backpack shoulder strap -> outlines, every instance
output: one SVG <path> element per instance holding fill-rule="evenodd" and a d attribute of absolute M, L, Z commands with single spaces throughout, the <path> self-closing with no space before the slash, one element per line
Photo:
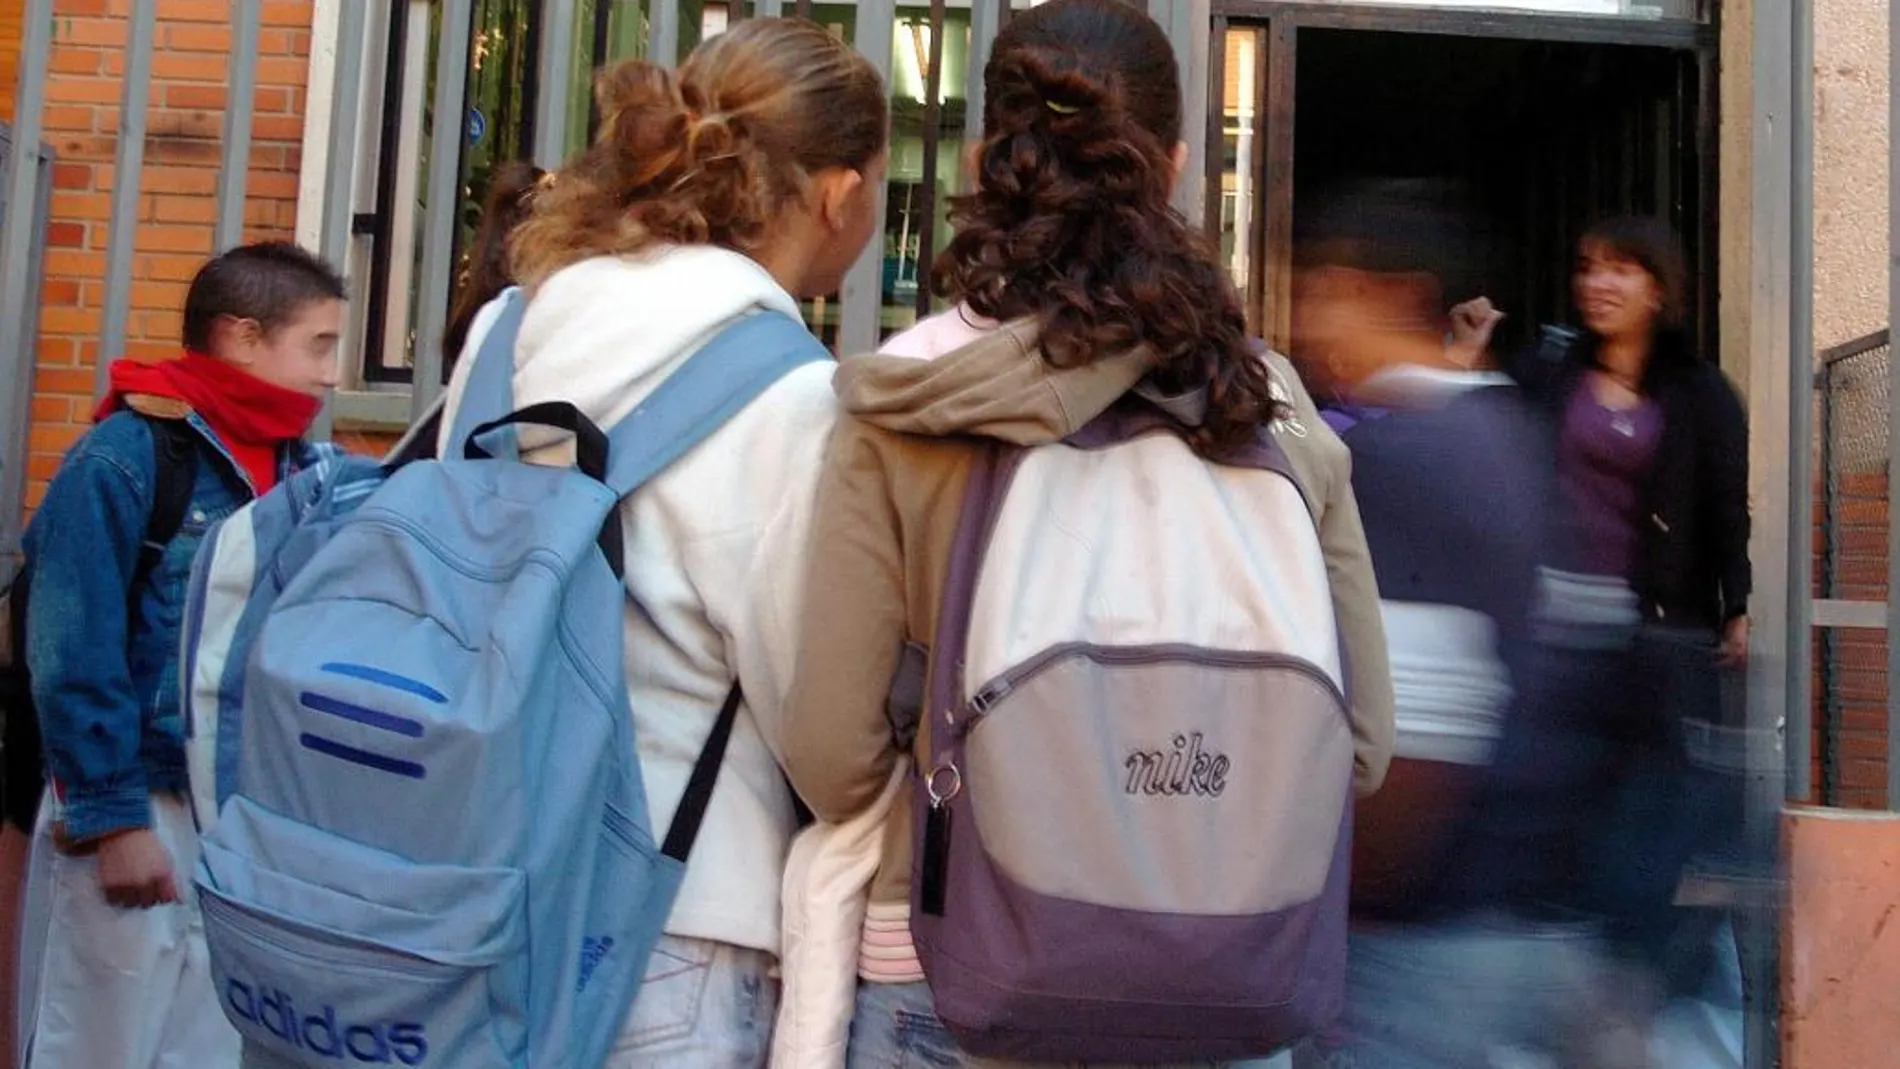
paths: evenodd
<path fill-rule="evenodd" d="M 438 442 L 444 417 L 446 393 L 434 400 L 421 418 L 413 424 L 384 456 L 382 463 L 392 471 L 416 460 L 436 459 L 438 455 Z"/>
<path fill-rule="evenodd" d="M 165 548 L 181 529 L 193 497 L 198 465 L 197 434 L 186 421 L 142 416 L 150 428 L 153 438 L 155 462 L 154 497 L 134 578 L 135 589 L 150 573 L 162 557 Z"/>
<path fill-rule="evenodd" d="M 478 427 L 508 415 L 514 408 L 513 396 L 514 350 L 527 304 L 526 294 L 515 285 L 503 291 L 488 307 L 499 307 L 475 355 L 454 415 L 448 456 L 459 456 L 462 446 Z M 490 439 L 490 453 L 509 460 L 515 457 L 513 430 L 504 429 Z"/>
<path fill-rule="evenodd" d="M 607 485 L 623 498 L 691 450 L 795 367 L 831 358 L 828 350 L 797 320 L 776 311 L 747 315 L 722 330 L 609 431 L 609 465 Z"/>
<path fill-rule="evenodd" d="M 796 367 L 830 358 L 830 353 L 801 322 L 776 311 L 745 316 L 724 329 L 683 364 L 610 431 L 608 486 L 624 498 L 723 426 L 727 420 Z M 663 855 L 684 862 L 691 852 L 714 789 L 743 696 L 737 684 L 730 691 L 698 757 L 662 846 Z"/>

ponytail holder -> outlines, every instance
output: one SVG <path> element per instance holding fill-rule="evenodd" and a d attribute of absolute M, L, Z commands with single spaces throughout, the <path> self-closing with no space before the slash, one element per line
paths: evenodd
<path fill-rule="evenodd" d="M 1064 116 L 1077 114 L 1081 111 L 1081 107 L 1077 105 L 1062 103 L 1053 100 L 1045 101 L 1045 106 L 1053 113 Z"/>

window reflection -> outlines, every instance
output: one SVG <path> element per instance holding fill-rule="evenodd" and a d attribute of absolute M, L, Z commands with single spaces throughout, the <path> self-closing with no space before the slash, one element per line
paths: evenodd
<path fill-rule="evenodd" d="M 1245 297 L 1250 321 L 1257 317 L 1257 300 L 1253 298 L 1257 281 L 1256 246 L 1262 170 L 1259 150 L 1264 131 L 1262 109 L 1266 33 L 1258 27 L 1228 29 L 1224 43 L 1221 156 L 1215 236 L 1224 262 L 1228 265 L 1235 285 Z"/>

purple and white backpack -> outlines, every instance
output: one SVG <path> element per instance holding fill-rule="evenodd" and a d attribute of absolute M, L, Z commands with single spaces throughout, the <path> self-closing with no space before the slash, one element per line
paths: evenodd
<path fill-rule="evenodd" d="M 1312 514 L 1273 436 L 1217 465 L 1198 457 L 1156 411 L 1131 397 L 1064 442 L 1025 451 L 995 442 L 971 474 L 946 579 L 929 684 L 930 760 L 918 786 L 911 928 L 939 1016 L 968 1053 L 1023 1060 L 1149 1062 L 1245 1058 L 1270 1054 L 1328 1025 L 1343 1007 L 1354 750 L 1328 575 Z M 1296 420 L 1283 420 L 1275 432 L 1307 434 Z"/>

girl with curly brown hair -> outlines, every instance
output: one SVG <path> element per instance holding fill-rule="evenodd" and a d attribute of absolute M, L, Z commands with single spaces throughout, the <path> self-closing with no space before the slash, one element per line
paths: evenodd
<path fill-rule="evenodd" d="M 602 428 L 616 425 L 692 354 L 740 317 L 769 312 L 799 317 L 799 299 L 832 294 L 870 236 L 884 182 L 888 104 L 880 76 L 852 48 L 809 20 L 759 18 L 704 42 L 675 71 L 637 60 L 601 72 L 596 89 L 602 122 L 595 142 L 535 194 L 531 217 L 513 230 L 508 264 L 529 295 L 515 347 L 514 403 L 569 401 Z M 680 893 L 609 1068 L 763 1065 L 777 998 L 778 894 L 782 861 L 795 824 L 793 800 L 771 746 L 796 640 L 791 624 L 814 491 L 836 406 L 829 362 L 806 365 L 784 376 L 702 443 L 623 501 L 629 701 L 654 826 L 668 826 L 735 679 L 744 698 Z M 529 459 L 565 460 L 573 447 L 522 434 Z M 451 382 L 444 426 L 452 426 L 473 360 L 463 360 Z M 477 352 L 497 313 L 493 304 L 471 324 L 466 351 Z"/>
<path fill-rule="evenodd" d="M 973 151 L 974 192 L 952 203 L 956 235 L 935 268 L 935 289 L 956 306 L 891 340 L 879 354 L 844 360 L 835 383 L 844 408 L 821 483 L 801 640 L 783 746 L 791 780 L 821 822 L 795 842 L 786 880 L 786 924 L 815 954 L 787 959 L 787 1024 L 849 1017 L 849 1066 L 990 1066 L 1016 1056 L 968 1020 L 949 1022 L 924 933 L 942 914 L 941 900 L 913 906 L 913 814 L 996 771 L 948 777 L 928 738 L 945 727 L 940 678 L 970 694 L 1022 676 L 991 673 L 1066 643 L 1156 650 L 1168 643 L 1266 652 L 1289 634 L 1264 621 L 1308 597 L 1326 626 L 1302 651 L 1351 698 L 1328 715 L 1329 747 L 1309 775 L 1332 805 L 1379 786 L 1390 750 L 1393 710 L 1378 605 L 1342 443 L 1323 425 L 1292 367 L 1248 338 L 1238 297 L 1207 244 L 1169 202 L 1185 158 L 1178 68 L 1165 34 L 1137 7 L 1111 0 L 1055 0 L 1014 15 L 997 39 L 985 75 L 985 135 Z M 957 589 L 972 626 L 938 635 L 939 613 L 970 571 L 958 531 L 969 487 L 989 485 L 1000 452 L 1013 457 L 976 579 Z M 1008 776 L 1057 784 L 1053 807 L 1098 778 L 1122 775 L 1122 738 L 1104 735 L 1066 751 L 1071 761 Z M 1271 1052 L 1296 1037 L 1213 1036 L 1215 1018 L 1184 1003 L 1171 1023 L 1197 1064 Z M 942 858 L 1006 832 L 979 808 L 936 841 L 922 831 L 919 886 Z M 1110 831 L 1073 828 L 1056 836 L 1059 868 L 1139 849 Z M 1250 840 L 1186 818 L 1190 854 Z M 1112 1047 L 1073 1019 L 1062 1025 L 1082 1051 Z M 1219 794 L 1224 784 L 1192 779 L 1185 759 L 1177 793 Z M 1267 474 L 1237 457 L 1283 454 L 1287 469 Z M 1012 829 L 1049 818 L 1028 805 L 1010 809 Z M 1095 718 L 1115 687 L 1064 713 Z M 925 664 L 933 664 L 928 718 L 919 717 Z M 818 961 L 817 946 L 844 943 L 846 960 Z M 1061 1057 L 1065 1061 L 1158 1059 L 1097 1053 Z M 1270 803 L 1255 822 L 1302 817 Z M 1127 977 L 1103 972 L 1105 999 Z M 978 746 L 985 719 L 956 745 Z M 1202 752 L 1191 767 L 1228 767 Z M 840 941 L 835 916 L 854 928 Z"/>

